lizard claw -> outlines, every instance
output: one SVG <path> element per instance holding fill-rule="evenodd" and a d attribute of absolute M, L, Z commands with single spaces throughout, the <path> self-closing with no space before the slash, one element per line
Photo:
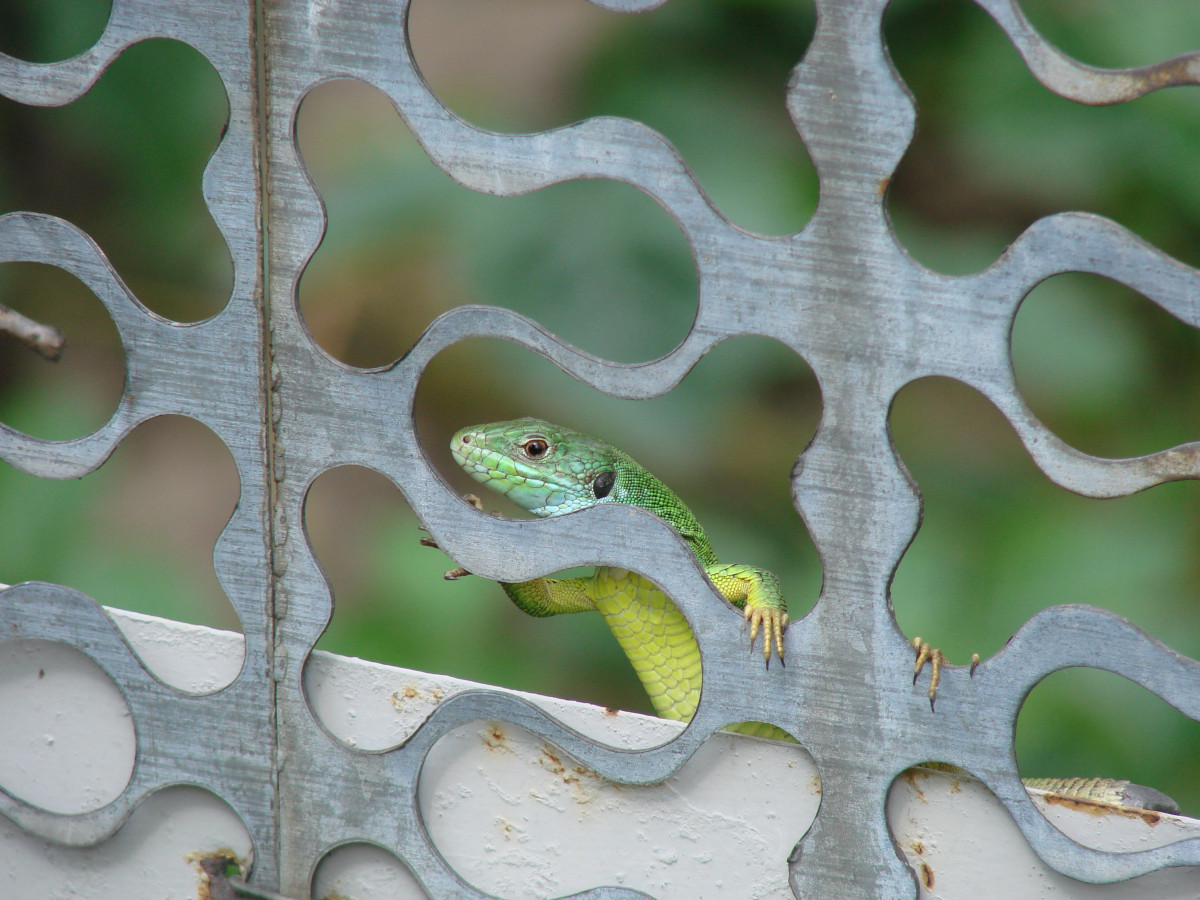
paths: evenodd
<path fill-rule="evenodd" d="M 445 580 L 453 580 L 473 574 L 461 566 L 455 568 L 444 573 Z M 434 539 L 427 537 L 421 537 L 419 540 L 420 545 L 437 549 L 441 549 Z"/>
<path fill-rule="evenodd" d="M 916 658 L 913 669 L 913 684 L 915 685 L 920 674 L 926 663 L 931 663 L 931 675 L 928 693 L 931 709 L 934 710 L 941 673 L 941 666 L 949 662 L 941 651 L 919 637 L 912 640 L 912 645 L 916 653 Z M 971 659 L 969 674 L 973 678 L 976 670 L 980 664 L 980 657 L 978 653 L 973 653 Z"/>
<path fill-rule="evenodd" d="M 768 669 L 773 647 L 781 665 L 785 665 L 782 635 L 788 623 L 788 614 L 780 609 L 747 603 L 744 609 L 744 617 L 750 628 L 750 645 L 752 651 L 761 626 L 763 633 L 762 651 L 765 665 Z"/>
<path fill-rule="evenodd" d="M 445 580 L 451 581 L 473 574 L 461 566 L 444 572 Z M 484 507 L 479 497 L 469 493 L 463 495 L 463 498 L 478 510 L 484 511 Z M 420 545 L 437 549 L 441 549 L 438 543 L 433 538 L 424 536 L 419 539 Z M 418 525 L 420 530 L 427 530 L 424 525 Z"/>
<path fill-rule="evenodd" d="M 941 674 L 941 664 L 948 662 L 941 651 L 917 636 L 913 641 L 913 647 L 917 654 L 913 670 L 913 684 L 915 685 L 918 677 L 927 662 L 931 664 L 931 675 L 928 696 L 930 701 L 931 711 L 935 710 L 936 697 Z"/>

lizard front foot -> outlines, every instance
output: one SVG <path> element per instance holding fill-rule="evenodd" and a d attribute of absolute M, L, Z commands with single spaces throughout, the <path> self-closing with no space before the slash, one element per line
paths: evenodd
<path fill-rule="evenodd" d="M 718 564 L 706 567 L 706 573 L 714 585 L 730 603 L 743 610 L 744 618 L 750 629 L 750 644 L 752 652 L 760 627 L 763 633 L 763 659 L 768 668 L 773 650 L 784 665 L 783 633 L 788 623 L 788 616 L 777 576 L 767 570 L 740 564 Z"/>
<path fill-rule="evenodd" d="M 455 580 L 473 574 L 461 566 L 445 572 L 443 577 L 447 580 Z M 471 493 L 463 494 L 463 498 L 478 510 L 485 511 L 483 504 L 479 497 Z M 437 542 L 433 538 L 427 537 L 421 537 L 419 541 L 420 545 L 437 549 L 441 549 Z M 417 526 L 422 530 L 428 530 L 422 525 Z"/>
<path fill-rule="evenodd" d="M 789 621 L 787 613 L 779 608 L 759 605 L 747 602 L 744 608 L 744 617 L 750 628 L 750 646 L 752 651 L 761 626 L 763 634 L 762 652 L 765 664 L 768 669 L 773 648 L 782 665 L 786 665 L 782 640 L 782 636 Z"/>
<path fill-rule="evenodd" d="M 461 566 L 445 572 L 443 577 L 447 580 L 454 580 L 473 574 Z M 441 549 L 437 542 L 431 538 L 427 537 L 422 537 L 419 542 L 421 546 L 430 547 L 436 549 Z"/>

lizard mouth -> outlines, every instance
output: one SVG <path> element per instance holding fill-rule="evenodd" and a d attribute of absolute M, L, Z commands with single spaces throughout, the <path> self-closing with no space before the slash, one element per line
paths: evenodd
<path fill-rule="evenodd" d="M 450 446 L 451 453 L 456 463 L 465 470 L 473 472 L 477 458 L 481 457 L 481 449 L 478 444 L 478 431 L 464 430 L 456 433 L 452 438 Z"/>
<path fill-rule="evenodd" d="M 479 481 L 489 481 L 495 477 L 502 477 L 499 464 L 502 457 L 498 452 L 489 450 L 481 443 L 483 437 L 479 431 L 464 430 L 455 434 L 451 441 L 450 449 L 455 462 L 466 472 Z"/>

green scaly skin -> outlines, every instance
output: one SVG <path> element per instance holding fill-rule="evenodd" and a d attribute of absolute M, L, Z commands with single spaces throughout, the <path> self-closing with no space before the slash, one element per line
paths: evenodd
<path fill-rule="evenodd" d="M 768 666 L 773 649 L 783 663 L 782 634 L 788 619 L 778 580 L 772 572 L 750 566 L 720 563 L 701 525 L 687 506 L 665 485 L 625 453 L 596 438 L 537 419 L 529 418 L 464 428 L 453 437 L 450 446 L 456 462 L 476 480 L 538 516 L 547 518 L 606 503 L 621 503 L 645 509 L 667 522 L 682 536 L 716 587 L 749 621 L 751 649 L 760 628 L 763 632 L 762 654 Z M 689 722 L 697 708 L 701 685 L 701 660 L 698 645 L 684 616 L 661 590 L 640 575 L 620 568 L 600 566 L 591 577 L 564 579 L 540 578 L 518 583 L 500 583 L 509 597 L 521 610 L 536 617 L 598 610 L 630 660 L 659 717 Z M 786 739 L 783 731 L 762 723 L 745 723 L 737 731 Z"/>

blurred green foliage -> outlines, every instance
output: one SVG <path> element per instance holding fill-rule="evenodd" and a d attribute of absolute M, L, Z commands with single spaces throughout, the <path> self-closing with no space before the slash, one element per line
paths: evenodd
<path fill-rule="evenodd" d="M 329 211 L 329 232 L 301 282 L 300 306 L 317 343 L 351 365 L 383 366 L 400 357 L 438 313 L 464 302 L 509 305 L 586 350 L 629 362 L 656 357 L 683 339 L 695 311 L 696 273 L 683 234 L 653 201 L 625 185 L 580 181 L 505 200 L 464 191 L 429 162 L 388 101 L 365 84 L 323 84 L 304 102 L 298 126 L 300 147 Z M 555 27 L 561 56 L 549 61 L 537 25 L 548 4 L 416 0 L 412 23 L 418 61 L 446 103 L 475 123 L 503 130 L 539 130 L 601 113 L 634 116 L 663 132 L 678 148 L 717 207 L 742 228 L 772 234 L 799 230 L 815 208 L 818 182 L 783 106 L 783 85 L 815 28 L 811 4 L 789 0 L 678 0 L 643 16 L 613 16 L 581 3 Z M 918 135 L 894 178 L 888 206 L 902 242 L 923 265 L 952 274 L 982 270 L 1036 217 L 1073 208 L 1107 215 L 1190 265 L 1200 265 L 1200 91 L 1176 89 L 1107 109 L 1080 108 L 1041 89 L 995 24 L 967 0 L 894 0 L 886 18 L 887 49 L 919 104 Z M 1121 613 L 1181 653 L 1200 658 L 1200 483 L 1172 483 L 1123 500 L 1090 501 L 1059 489 L 1038 472 L 999 413 L 965 386 L 932 379 L 905 388 L 891 414 L 895 443 L 925 497 L 925 522 L 894 578 L 893 600 L 902 629 L 936 641 L 955 662 L 996 652 L 1032 613 L 1059 603 L 1094 603 Z M 806 365 L 779 345 L 764 339 L 732 341 L 716 350 L 669 396 L 640 403 L 612 400 L 574 382 L 540 359 L 502 342 L 473 341 L 436 358 L 418 393 L 419 427 L 428 452 L 455 486 L 471 489 L 444 451 L 450 433 L 467 423 L 533 413 L 591 431 L 623 447 L 675 487 L 706 524 L 722 557 L 778 570 L 795 617 L 810 609 L 820 589 L 820 563 L 790 500 L 788 472 L 820 418 L 820 393 Z M 199 180 L 228 108 L 214 72 L 192 49 L 156 40 L 130 49 L 83 100 L 58 110 L 31 110 L 0 100 L 0 207 L 60 214 L 92 232 L 138 295 L 163 315 L 190 321 L 217 311 L 231 282 L 228 254 L 202 202 Z M 305 522 L 338 604 L 321 647 L 412 667 L 646 711 L 650 709 L 615 643 L 595 616 L 528 620 L 484 580 L 442 581 L 447 558 L 417 544 L 416 522 L 398 490 L 379 475 L 347 468 L 322 475 L 310 493 Z M 103 469 L 75 485 L 39 482 L 0 466 L 0 582 L 42 578 L 71 584 L 110 604 L 236 628 L 211 572 L 212 524 L 231 513 L 237 486 L 226 453 L 205 429 L 173 423 L 152 441 L 134 434 Z M 1139 455 L 1200 437 L 1200 336 L 1127 289 L 1091 276 L 1063 275 L 1043 283 L 1025 300 L 1014 330 L 1014 368 L 1031 408 L 1065 439 L 1092 454 Z M 1138 687 L 1098 671 L 1069 671 L 1049 678 L 1028 700 L 1016 737 L 1022 768 L 1031 774 L 1109 774 L 1159 786 L 1200 815 L 1200 729 Z M 0 266 L 0 300 L 66 330 L 71 344 L 59 369 L 0 337 L 0 419 L 42 437 L 67 438 L 98 428 L 117 401 L 122 369 L 115 333 L 94 296 L 46 267 Z M 1200 5 L 1158 0 L 1132 7 L 1121 0 L 1025 0 L 1027 15 L 1066 50 L 1092 65 L 1137 65 L 1200 46 Z M 95 37 L 105 4 L 60 1 L 0 9 L 0 49 L 36 60 L 63 58 Z M 143 525 L 136 541 L 113 540 L 114 504 Z M 455 38 L 483 15 L 495 17 L 477 44 Z M 178 463 L 147 491 L 154 459 L 166 455 Z M 195 490 L 198 469 L 223 487 Z"/>

